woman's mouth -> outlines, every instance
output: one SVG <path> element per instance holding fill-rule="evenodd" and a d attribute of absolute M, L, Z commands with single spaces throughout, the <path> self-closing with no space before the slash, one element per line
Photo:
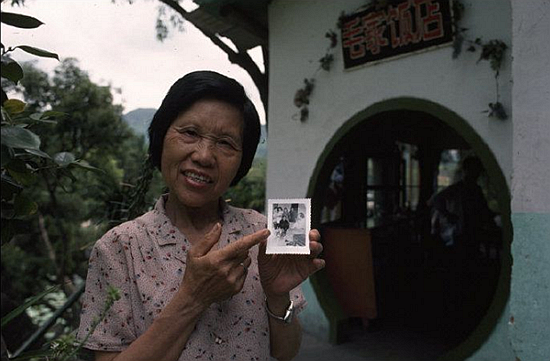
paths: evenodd
<path fill-rule="evenodd" d="M 192 171 L 185 171 L 184 170 L 183 175 L 190 180 L 197 183 L 208 184 L 213 183 L 212 179 L 206 175 L 202 174 Z"/>

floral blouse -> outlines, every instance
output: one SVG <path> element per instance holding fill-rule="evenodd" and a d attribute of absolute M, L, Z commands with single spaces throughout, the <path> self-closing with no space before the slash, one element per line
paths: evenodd
<path fill-rule="evenodd" d="M 125 223 L 110 230 L 96 243 L 91 253 L 85 292 L 82 299 L 82 313 L 77 338 L 82 340 L 89 336 L 83 347 L 93 350 L 110 351 L 122 351 L 147 330 L 155 318 L 170 301 L 178 289 L 185 271 L 187 251 L 191 246 L 185 237 L 170 221 L 165 213 L 165 195 L 159 199 L 153 210 L 134 220 Z M 265 308 L 265 296 L 260 283 L 257 260 L 258 245 L 249 251 L 252 262 L 242 291 L 226 301 L 212 304 L 200 318 L 181 355 L 179 360 L 270 360 L 270 350 L 268 317 Z M 218 248 L 266 227 L 266 218 L 258 212 L 236 208 L 222 202 L 223 226 Z M 121 298 L 114 303 L 101 323 L 90 333 L 94 320 L 98 318 L 106 302 L 107 288 L 111 285 L 119 290 Z M 290 293 L 298 313 L 307 303 L 299 287 Z"/>

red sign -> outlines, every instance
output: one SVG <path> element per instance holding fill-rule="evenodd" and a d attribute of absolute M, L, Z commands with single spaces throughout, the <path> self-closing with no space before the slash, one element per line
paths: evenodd
<path fill-rule="evenodd" d="M 450 0 L 395 0 L 389 1 L 389 5 L 384 8 L 377 8 L 373 5 L 355 13 L 342 17 L 342 47 L 344 58 L 344 64 L 346 69 L 371 62 L 452 42 L 453 38 L 453 32 Z"/>

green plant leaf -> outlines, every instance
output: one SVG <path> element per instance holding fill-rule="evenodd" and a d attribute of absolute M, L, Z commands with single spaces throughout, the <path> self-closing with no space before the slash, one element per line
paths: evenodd
<path fill-rule="evenodd" d="M 56 111 L 47 111 L 43 113 L 41 117 L 42 120 L 47 119 L 60 119 L 68 117 L 68 114 L 64 112 Z"/>
<path fill-rule="evenodd" d="M 57 121 L 55 120 L 50 120 L 50 117 L 48 116 L 45 117 L 43 113 L 34 113 L 28 116 L 28 118 L 29 118 L 36 122 L 51 124 L 57 124 Z"/>
<path fill-rule="evenodd" d="M 1 141 L 3 145 L 13 148 L 28 149 L 32 149 L 39 150 L 40 144 L 40 138 L 34 133 L 27 129 L 19 127 L 13 126 L 4 126 L 1 130 Z"/>
<path fill-rule="evenodd" d="M 17 182 L 22 185 L 27 186 L 33 185 L 36 181 L 37 177 L 36 174 L 32 173 L 28 170 L 20 171 L 12 169 L 11 170 L 11 165 L 14 162 L 10 162 L 8 166 L 8 172 L 11 177 Z"/>
<path fill-rule="evenodd" d="M 36 56 L 50 58 L 54 58 L 58 60 L 59 62 L 59 56 L 55 53 L 50 52 L 42 49 L 30 46 L 24 45 L 19 45 L 21 46 L 16 46 L 14 49 L 18 48 L 26 52 Z"/>
<path fill-rule="evenodd" d="M 7 57 L 3 57 L 1 63 L 1 76 L 17 84 L 19 80 L 23 78 L 24 74 L 23 70 L 19 64 L 11 59 Z"/>
<path fill-rule="evenodd" d="M 27 216 L 35 214 L 38 210 L 38 206 L 36 202 L 35 202 L 26 195 L 21 193 L 16 196 L 14 203 L 14 207 L 15 217 Z"/>
<path fill-rule="evenodd" d="M 20 192 L 23 188 L 21 184 L 17 183 L 10 175 L 6 174 L 2 174 L 1 177 L 1 187 L 2 193 L 1 191 L 1 196 L 3 200 L 11 200 L 13 194 Z M 2 227 L 4 226 L 3 224 Z"/>
<path fill-rule="evenodd" d="M 1 231 L 1 244 L 3 245 L 9 242 L 11 239 L 16 233 L 13 220 L 2 218 L 1 220 L 2 224 Z M 2 323 L 4 319 L 5 318 L 2 318 Z"/>
<path fill-rule="evenodd" d="M 25 15 L 13 13 L 5 12 L 1 12 L 1 22 L 15 27 L 27 29 L 32 29 L 38 27 L 44 23 L 37 19 L 33 17 Z"/>
<path fill-rule="evenodd" d="M 42 158 L 51 159 L 50 155 L 40 150 L 34 149 L 25 149 L 26 152 L 30 154 L 35 155 Z"/>
<path fill-rule="evenodd" d="M 12 158 L 12 154 L 9 149 L 2 144 L 1 149 L 1 167 L 3 168 L 10 162 Z"/>
<path fill-rule="evenodd" d="M 60 288 L 58 284 L 37 295 L 28 299 L 28 300 L 18 307 L 9 313 L 1 319 L 1 329 L 12 320 L 16 317 L 22 313 L 28 308 L 38 302 L 48 294 L 56 291 Z"/>
<path fill-rule="evenodd" d="M 18 114 L 24 111 L 26 106 L 26 103 L 20 100 L 16 99 L 8 99 L 8 100 L 4 102 L 3 106 L 10 115 L 17 114 Z"/>
<path fill-rule="evenodd" d="M 29 351 L 25 352 L 18 356 L 10 360 L 18 361 L 31 360 L 42 360 L 55 359 L 51 357 L 55 354 L 53 350 L 32 350 L 34 351 Z"/>
<path fill-rule="evenodd" d="M 87 161 L 83 160 L 78 160 L 74 162 L 70 165 L 76 166 L 83 169 L 99 173 L 105 173 L 102 169 L 95 167 L 89 164 Z"/>
<path fill-rule="evenodd" d="M 62 167 L 66 167 L 75 161 L 76 157 L 72 153 L 68 152 L 61 152 L 54 155 L 53 159 L 55 163 Z"/>

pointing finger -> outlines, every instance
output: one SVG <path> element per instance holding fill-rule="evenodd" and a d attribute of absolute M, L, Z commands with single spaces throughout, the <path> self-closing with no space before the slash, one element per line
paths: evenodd
<path fill-rule="evenodd" d="M 197 257 L 201 257 L 207 254 L 212 248 L 218 242 L 221 235 L 222 228 L 220 223 L 216 223 L 211 230 L 207 233 L 202 241 L 195 244 L 191 247 L 190 252 L 194 252 L 192 254 Z"/>
<path fill-rule="evenodd" d="M 269 236 L 270 232 L 266 229 L 263 229 L 252 234 L 244 237 L 239 240 L 235 242 L 231 243 L 219 251 L 223 254 L 222 255 L 228 258 L 240 257 L 244 254 L 248 253 L 249 249 L 258 244 Z"/>

